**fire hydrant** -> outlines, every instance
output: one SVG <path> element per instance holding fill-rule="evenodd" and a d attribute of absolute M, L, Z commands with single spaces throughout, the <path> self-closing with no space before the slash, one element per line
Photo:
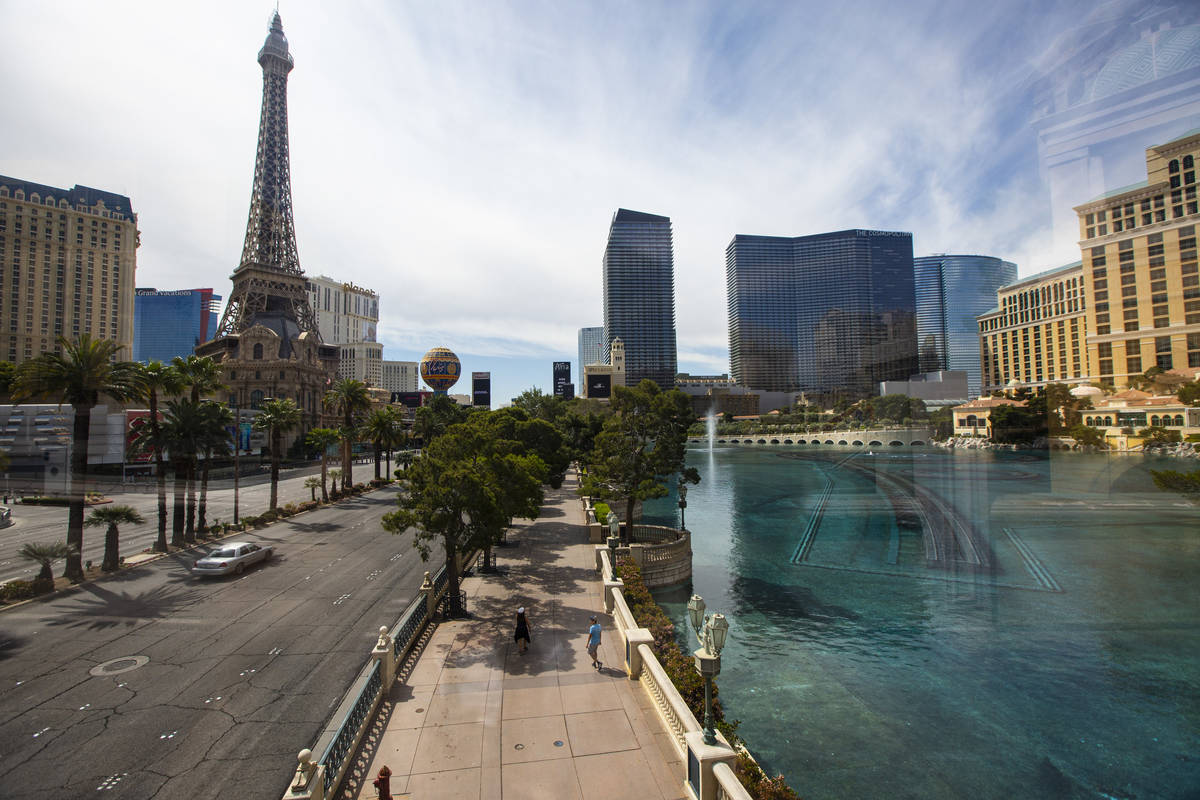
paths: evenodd
<path fill-rule="evenodd" d="M 385 765 L 380 770 L 377 778 L 372 782 L 377 791 L 377 796 L 378 800 L 392 800 L 392 796 L 390 793 L 390 782 L 391 770 Z"/>

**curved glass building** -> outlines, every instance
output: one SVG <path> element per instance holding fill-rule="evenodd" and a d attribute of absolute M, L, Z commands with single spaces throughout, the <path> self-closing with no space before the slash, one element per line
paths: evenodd
<path fill-rule="evenodd" d="M 613 216 L 603 261 L 604 347 L 606 361 L 613 339 L 620 338 L 625 345 L 626 385 L 635 387 L 642 379 L 650 378 L 663 390 L 673 389 L 677 368 L 674 302 L 672 225 L 668 217 L 620 209 Z"/>
<path fill-rule="evenodd" d="M 739 386 L 766 391 L 803 391 L 825 396 L 866 397 L 877 393 L 879 381 L 908 378 L 917 368 L 912 246 L 911 233 L 855 229 L 800 237 L 780 237 L 736 235 L 727 248 L 727 285 L 732 377 Z"/>
<path fill-rule="evenodd" d="M 969 397 L 978 397 L 982 390 L 979 331 L 977 317 L 997 306 L 997 289 L 1016 280 L 1018 267 L 1013 263 L 991 256 L 938 254 L 913 259 L 916 297 L 918 349 L 921 373 L 942 370 L 961 370 L 967 372 Z"/>

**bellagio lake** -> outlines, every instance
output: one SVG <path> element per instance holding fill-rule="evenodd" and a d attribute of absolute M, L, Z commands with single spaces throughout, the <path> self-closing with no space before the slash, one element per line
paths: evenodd
<path fill-rule="evenodd" d="M 691 448 L 688 462 L 700 470 L 703 482 L 689 490 L 686 522 L 694 541 L 693 585 L 655 593 L 684 633 L 688 590 L 703 594 L 709 609 L 727 614 L 732 625 L 717 685 L 727 713 L 769 773 L 782 772 L 806 800 L 822 798 L 1200 798 L 1200 508 L 1155 488 L 1149 470 L 1200 468 L 1196 461 L 1113 454 L 948 451 L 932 448 L 739 447 Z M 675 496 L 646 504 L 647 521 L 678 523 Z"/>

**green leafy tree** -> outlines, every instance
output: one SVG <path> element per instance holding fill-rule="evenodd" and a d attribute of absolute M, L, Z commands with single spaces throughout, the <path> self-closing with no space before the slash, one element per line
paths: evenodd
<path fill-rule="evenodd" d="M 15 365 L 7 361 L 0 361 L 0 398 L 5 398 L 9 396 L 11 389 L 12 382 L 15 376 Z"/>
<path fill-rule="evenodd" d="M 932 438 L 936 441 L 944 441 L 953 435 L 953 420 L 952 409 L 948 406 L 937 409 L 929 414 L 929 419 L 932 429 Z"/>
<path fill-rule="evenodd" d="M 559 488 L 570 462 L 570 452 L 565 443 L 562 433 L 554 426 L 540 418 L 529 418 L 525 411 L 514 406 L 496 411 L 484 416 L 483 423 L 492 427 L 500 438 L 521 443 L 527 452 L 538 456 L 547 468 L 547 481 L 552 488 Z"/>
<path fill-rule="evenodd" d="M 234 442 L 229 430 L 234 423 L 234 414 L 227 406 L 211 401 L 207 401 L 202 404 L 204 425 L 198 445 L 201 452 L 205 454 L 200 473 L 200 491 L 197 515 L 197 525 L 202 530 L 207 528 L 206 512 L 207 508 L 207 496 L 210 468 L 214 457 L 226 457 L 231 454 Z"/>
<path fill-rule="evenodd" d="M 179 374 L 189 394 L 191 401 L 198 404 L 203 399 L 227 387 L 221 381 L 221 369 L 219 364 L 210 357 L 191 355 L 185 357 L 176 356 L 172 360 L 172 366 Z M 201 447 L 193 453 L 187 465 L 187 503 L 186 534 L 189 541 L 194 539 L 197 504 L 196 486 L 199 476 L 199 454 L 205 450 Z"/>
<path fill-rule="evenodd" d="M 362 433 L 372 443 L 374 450 L 374 477 L 376 481 L 381 479 L 380 472 L 384 448 L 391 449 L 399 440 L 402 433 L 402 421 L 396 410 L 388 406 L 373 409 L 367 416 L 363 424 Z"/>
<path fill-rule="evenodd" d="M 1151 426 L 1137 431 L 1137 436 L 1141 438 L 1144 446 L 1157 446 L 1178 443 L 1182 441 L 1182 436 L 1178 430 L 1166 428 L 1161 426 Z"/>
<path fill-rule="evenodd" d="M 94 509 L 85 521 L 85 525 L 92 527 L 106 526 L 104 555 L 100 569 L 107 572 L 116 571 L 120 566 L 119 543 L 119 526 L 123 524 L 141 524 L 146 521 L 134 507 L 126 505 L 114 505 Z"/>
<path fill-rule="evenodd" d="M 567 403 L 560 398 L 543 392 L 536 387 L 527 390 L 512 400 L 512 407 L 522 409 L 530 418 L 540 419 L 552 424 L 556 424 L 566 411 Z"/>
<path fill-rule="evenodd" d="M 353 487 L 352 466 L 353 446 L 359 418 L 371 407 L 370 397 L 365 383 L 354 379 L 341 379 L 333 384 L 332 388 L 325 394 L 324 403 L 326 409 L 340 417 L 343 440 L 342 467 L 344 477 L 343 486 Z"/>
<path fill-rule="evenodd" d="M 401 478 L 403 491 L 398 498 L 399 509 L 384 516 L 383 527 L 397 535 L 411 529 L 414 534 L 414 545 L 426 560 L 429 556 L 432 543 L 440 540 L 445 555 L 451 616 L 460 614 L 457 554 L 472 548 L 487 548 L 501 535 L 515 515 L 535 517 L 541 502 L 541 482 L 545 476 L 545 466 L 536 456 L 527 454 L 520 443 L 499 438 L 496 429 L 487 422 L 485 412 L 469 422 L 450 426 L 423 449 L 422 457 L 405 470 Z"/>
<path fill-rule="evenodd" d="M 71 490 L 68 510 L 67 543 L 75 551 L 67 557 L 66 577 L 75 582 L 83 579 L 81 555 L 83 540 L 84 505 L 88 473 L 87 461 L 91 411 L 98 405 L 103 395 L 120 402 L 132 401 L 144 394 L 142 369 L 137 363 L 115 360 L 122 347 L 116 341 L 95 339 L 85 333 L 73 342 L 59 336 L 56 352 L 48 352 L 17 367 L 12 387 L 13 400 L 19 402 L 43 398 L 71 405 L 74 412 L 71 461 Z"/>
<path fill-rule="evenodd" d="M 1179 493 L 1192 497 L 1200 497 L 1200 470 L 1195 470 L 1189 473 L 1171 470 L 1152 470 L 1151 474 L 1157 488 L 1163 491 Z"/>
<path fill-rule="evenodd" d="M 18 551 L 18 555 L 22 558 L 40 564 L 40 570 L 35 579 L 36 582 L 53 582 L 52 566 L 53 562 L 62 559 L 68 559 L 78 555 L 78 551 L 65 542 L 43 543 L 36 543 L 30 542 L 23 545 Z"/>
<path fill-rule="evenodd" d="M 309 431 L 305 441 L 308 445 L 319 452 L 321 456 L 321 471 L 320 486 L 322 494 L 322 502 L 328 502 L 329 499 L 326 484 L 328 473 L 328 460 L 329 450 L 340 441 L 340 436 L 337 431 L 327 428 L 314 428 Z"/>
<path fill-rule="evenodd" d="M 149 440 L 155 464 L 155 473 L 157 493 L 157 538 L 153 549 L 158 552 L 167 552 L 167 540 L 166 536 L 167 516 L 166 467 L 160 429 L 159 401 L 164 398 L 175 396 L 184 390 L 183 378 L 175 368 L 158 361 L 152 361 L 142 366 L 144 397 L 148 404 L 150 414 L 144 423 L 150 427 L 151 436 Z"/>
<path fill-rule="evenodd" d="M 428 404 L 417 409 L 413 427 L 413 434 L 420 439 L 422 447 L 429 445 L 452 425 L 464 422 L 467 417 L 467 410 L 456 403 L 445 395 L 435 395 Z"/>
<path fill-rule="evenodd" d="M 1177 396 L 1180 401 L 1188 405 L 1193 406 L 1200 405 L 1200 380 L 1181 385 L 1177 391 Z"/>
<path fill-rule="evenodd" d="M 1046 436 L 1046 423 L 1044 414 L 1028 407 L 1014 406 L 999 406 L 992 409 L 990 415 L 993 442 L 1002 443 L 1028 443 L 1040 436 Z"/>
<path fill-rule="evenodd" d="M 1072 438 L 1081 446 L 1105 447 L 1106 443 L 1105 437 L 1100 431 L 1093 427 L 1082 424 L 1077 424 L 1069 429 L 1068 435 Z"/>
<path fill-rule="evenodd" d="M 636 502 L 666 496 L 668 492 L 668 480 L 678 472 L 686 482 L 699 483 L 697 470 L 685 466 L 687 428 L 694 417 L 687 396 L 677 390 L 662 392 L 653 381 L 643 380 L 636 388 L 616 387 L 611 398 L 613 413 L 597 436 L 590 470 L 582 481 L 581 493 L 602 499 L 626 502 L 623 541 L 627 540 Z"/>
<path fill-rule="evenodd" d="M 304 487 L 310 489 L 312 502 L 316 502 L 316 490 L 323 487 L 322 479 L 315 476 L 310 476 L 304 480 Z"/>
<path fill-rule="evenodd" d="M 255 419 L 253 424 L 256 429 L 267 431 L 270 439 L 271 469 L 271 482 L 269 511 L 273 512 L 277 509 L 279 469 L 283 448 L 283 436 L 300 425 L 301 411 L 292 399 L 278 399 L 264 402 L 259 415 Z"/>

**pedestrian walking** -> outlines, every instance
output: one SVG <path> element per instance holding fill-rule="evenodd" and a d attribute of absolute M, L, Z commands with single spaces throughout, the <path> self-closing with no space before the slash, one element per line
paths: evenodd
<path fill-rule="evenodd" d="M 529 629 L 524 607 L 520 607 L 517 611 L 514 639 L 518 646 L 519 653 L 525 654 L 531 641 L 530 636 Z"/>
<path fill-rule="evenodd" d="M 591 624 L 588 631 L 587 652 L 591 656 L 593 668 L 599 669 L 603 663 L 598 659 L 598 650 L 601 640 L 601 627 L 595 615 L 590 618 Z"/>

